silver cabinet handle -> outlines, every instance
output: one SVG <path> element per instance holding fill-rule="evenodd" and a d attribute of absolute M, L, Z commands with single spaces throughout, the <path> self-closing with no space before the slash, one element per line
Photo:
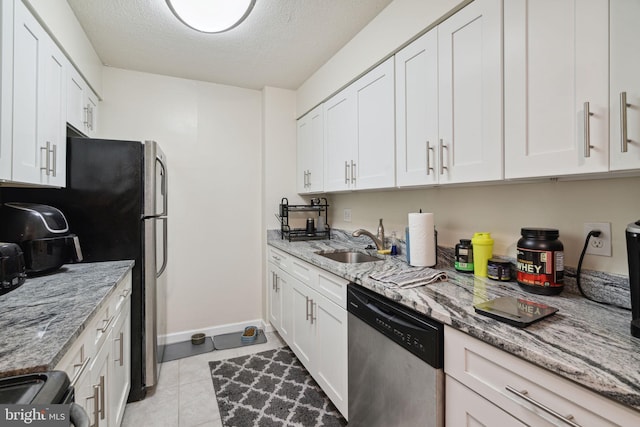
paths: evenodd
<path fill-rule="evenodd" d="M 531 404 L 559 420 L 570 426 L 575 427 L 581 427 L 580 425 L 572 421 L 575 417 L 571 415 L 564 416 L 531 398 L 532 397 L 527 396 L 528 392 L 526 390 L 520 391 L 515 390 L 513 387 L 507 385 L 505 388 L 506 390 Z"/>
<path fill-rule="evenodd" d="M 123 332 L 119 332 L 119 337 L 115 340 L 120 342 L 119 343 L 119 357 L 114 359 L 114 361 L 118 361 L 119 362 L 119 366 L 123 367 L 124 357 L 124 345 Z"/>
<path fill-rule="evenodd" d="M 310 319 L 310 323 L 313 324 L 316 319 L 315 314 L 314 305 L 316 305 L 311 298 L 310 302 L 311 300 L 310 308 L 311 306 L 310 312 L 311 310 Z"/>
<path fill-rule="evenodd" d="M 45 172 L 46 175 L 49 175 L 49 141 L 48 143 L 47 141 L 46 146 L 40 147 L 41 161 L 41 165 L 40 170 Z"/>
<path fill-rule="evenodd" d="M 584 105 L 584 157 L 589 159 L 590 155 L 591 148 L 595 148 L 590 144 L 590 117 L 594 114 L 590 112 L 590 107 L 589 102 L 585 102 Z"/>
<path fill-rule="evenodd" d="M 444 149 L 447 149 L 447 145 L 443 143 L 443 139 L 440 139 L 439 142 L 440 147 L 439 151 L 440 163 L 440 175 L 444 175 L 444 170 L 448 168 L 444 165 Z"/>
<path fill-rule="evenodd" d="M 97 330 L 103 332 L 101 333 L 105 333 L 108 329 L 112 322 L 114 318 L 114 316 L 113 316 L 108 319 L 104 319 L 103 322 L 103 326 L 101 327 L 96 328 Z"/>
<path fill-rule="evenodd" d="M 351 183 L 354 184 L 355 184 L 356 180 L 356 164 L 352 159 L 351 164 Z"/>
<path fill-rule="evenodd" d="M 97 427 L 99 423 L 99 407 L 98 409 L 100 389 L 99 385 L 94 385 L 93 388 L 93 396 L 88 397 L 87 400 L 92 399 L 94 401 L 93 420 L 93 424 L 89 427 Z"/>
<path fill-rule="evenodd" d="M 307 174 L 307 184 L 310 188 L 312 184 L 311 183 L 310 176 L 311 178 L 311 172 L 309 169 L 307 172 L 308 176 Z"/>
<path fill-rule="evenodd" d="M 104 420 L 105 418 L 105 378 L 104 376 L 100 376 L 99 388 L 100 390 L 100 406 L 99 411 L 100 415 L 100 419 Z"/>
<path fill-rule="evenodd" d="M 310 297 L 305 296 L 306 300 L 306 320 L 309 320 L 310 316 L 309 307 L 309 302 L 312 301 L 308 298 Z"/>
<path fill-rule="evenodd" d="M 345 184 L 349 184 L 349 166 L 347 161 L 345 161 Z"/>
<path fill-rule="evenodd" d="M 272 290 L 275 290 L 275 272 L 272 271 Z"/>
<path fill-rule="evenodd" d="M 627 124 L 627 107 L 631 106 L 627 102 L 627 92 L 620 92 L 620 115 L 621 137 L 621 152 L 625 154 L 628 150 L 628 141 Z"/>
<path fill-rule="evenodd" d="M 76 384 L 86 369 L 91 359 L 90 357 L 86 359 L 80 364 L 74 364 L 74 367 L 79 367 L 79 369 L 73 377 L 70 383 L 70 387 L 75 387 Z"/>
<path fill-rule="evenodd" d="M 433 171 L 433 169 L 431 166 L 431 152 L 433 151 L 433 147 L 430 146 L 430 142 L 426 140 L 426 176 L 430 175 L 431 171 Z"/>
<path fill-rule="evenodd" d="M 278 292 L 279 284 L 279 276 L 276 274 L 274 283 L 275 287 L 275 291 Z"/>
<path fill-rule="evenodd" d="M 57 151 L 57 144 L 52 144 L 52 148 L 53 149 L 49 150 L 49 154 L 51 155 L 52 161 L 51 160 L 52 167 L 50 170 L 52 176 L 56 178 L 56 173 L 57 165 L 56 167 Z"/>
<path fill-rule="evenodd" d="M 88 129 L 89 125 L 89 104 L 87 104 L 84 108 L 84 117 L 85 117 L 83 122 Z"/>

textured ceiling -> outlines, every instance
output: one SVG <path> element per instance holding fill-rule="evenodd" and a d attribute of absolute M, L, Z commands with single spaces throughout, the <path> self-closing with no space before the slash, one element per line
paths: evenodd
<path fill-rule="evenodd" d="M 68 0 L 103 63 L 115 67 L 262 90 L 264 86 L 296 89 L 393 0 L 258 0 L 250 16 L 239 26 L 227 32 L 218 34 L 206 34 L 195 31 L 181 24 L 173 15 L 164 0 Z"/>

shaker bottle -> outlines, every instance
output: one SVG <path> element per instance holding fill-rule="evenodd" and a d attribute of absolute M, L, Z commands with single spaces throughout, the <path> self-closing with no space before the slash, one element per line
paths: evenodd
<path fill-rule="evenodd" d="M 487 277 L 487 273 L 488 261 L 492 256 L 493 245 L 494 241 L 493 240 L 488 232 L 479 232 L 474 234 L 472 239 L 474 262 L 474 275 L 480 277 Z"/>

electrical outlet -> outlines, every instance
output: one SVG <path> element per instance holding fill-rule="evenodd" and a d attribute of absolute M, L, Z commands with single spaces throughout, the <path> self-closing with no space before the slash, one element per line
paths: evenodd
<path fill-rule="evenodd" d="M 599 237 L 592 236 L 588 242 L 586 254 L 612 257 L 612 250 L 611 223 L 607 222 L 599 223 L 593 223 L 584 223 L 584 235 L 585 239 L 589 232 L 593 230 L 599 230 L 601 233 Z"/>
<path fill-rule="evenodd" d="M 351 209 L 347 208 L 345 208 L 343 212 L 343 218 L 345 222 L 351 222 Z"/>

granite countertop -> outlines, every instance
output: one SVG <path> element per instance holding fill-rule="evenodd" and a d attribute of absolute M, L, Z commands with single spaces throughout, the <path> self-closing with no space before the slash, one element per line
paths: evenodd
<path fill-rule="evenodd" d="M 446 260 L 439 255 L 437 268 L 447 273 L 448 281 L 410 289 L 398 289 L 369 278 L 370 274 L 382 271 L 402 271 L 414 268 L 407 264 L 404 256 L 384 256 L 384 261 L 355 264 L 345 264 L 330 260 L 314 253 L 323 250 L 363 248 L 371 240 L 367 239 L 356 241 L 335 229 L 330 240 L 323 240 L 291 242 L 281 239 L 279 232 L 269 231 L 268 244 L 332 273 L 363 286 L 428 316 L 585 387 L 601 395 L 640 411 L 640 339 L 632 337 L 630 333 L 631 312 L 625 310 L 592 302 L 579 295 L 565 291 L 557 296 L 536 295 L 522 291 L 516 282 L 499 282 L 458 272 L 452 268 L 453 259 Z M 513 296 L 535 301 L 559 308 L 558 313 L 524 328 L 518 328 L 475 313 L 473 305 L 502 296 Z"/>
<path fill-rule="evenodd" d="M 58 363 L 95 314 L 99 311 L 112 293 L 116 286 L 133 267 L 134 261 L 115 261 L 111 262 L 68 264 L 53 273 L 43 276 L 28 278 L 22 286 L 0 297 L 0 377 L 53 370 Z"/>

